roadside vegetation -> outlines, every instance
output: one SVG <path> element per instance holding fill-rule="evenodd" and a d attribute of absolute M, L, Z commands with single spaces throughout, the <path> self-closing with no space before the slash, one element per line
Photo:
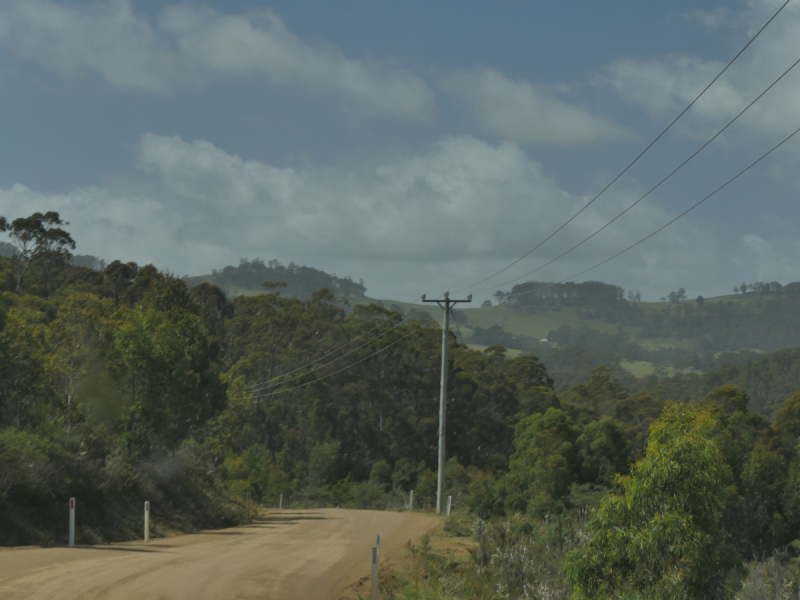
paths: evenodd
<path fill-rule="evenodd" d="M 293 507 L 333 506 L 401 510 L 413 489 L 415 510 L 430 510 L 435 500 L 441 335 L 436 321 L 373 304 L 355 304 L 325 288 L 304 299 L 283 294 L 280 282 L 264 282 L 262 294 L 231 298 L 207 281 L 193 286 L 153 266 L 73 256 L 74 242 L 57 213 L 37 214 L 0 225 L 7 235 L 0 270 L 0 545 L 64 545 L 67 498 L 78 498 L 78 544 L 133 539 L 140 535 L 142 502 L 152 502 L 152 535 L 237 524 L 245 519 L 247 494 L 255 505 Z M 666 599 L 798 598 L 800 547 L 800 372 L 796 349 L 701 374 L 626 384 L 611 368 L 595 365 L 585 381 L 558 388 L 543 361 L 530 352 L 511 357 L 501 344 L 473 350 L 453 337 L 450 363 L 446 484 L 457 512 L 440 535 L 461 541 L 446 544 L 434 535 L 414 550 L 411 563 L 384 581 L 386 598 L 647 598 Z"/>

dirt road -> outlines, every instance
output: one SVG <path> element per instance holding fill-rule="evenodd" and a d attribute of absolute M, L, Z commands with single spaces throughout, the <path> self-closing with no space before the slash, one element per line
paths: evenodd
<path fill-rule="evenodd" d="M 212 600 L 235 599 L 312 600 L 338 599 L 344 587 L 370 573 L 370 555 L 378 531 L 382 534 L 381 561 L 403 551 L 409 539 L 415 540 L 437 525 L 436 517 L 407 513 L 323 509 L 300 511 L 274 511 L 263 514 L 256 522 L 248 526 L 155 540 L 148 543 L 129 543 L 106 546 L 41 549 L 0 549 L 0 598 L 39 600 L 111 599 L 116 600 Z"/>

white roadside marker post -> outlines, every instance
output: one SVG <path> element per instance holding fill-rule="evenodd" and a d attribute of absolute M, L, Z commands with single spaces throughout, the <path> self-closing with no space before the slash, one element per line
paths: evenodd
<path fill-rule="evenodd" d="M 69 547 L 74 547 L 75 543 L 75 497 L 70 498 L 69 507 Z"/>
<path fill-rule="evenodd" d="M 279 509 L 282 509 L 282 502 L 283 494 L 281 493 L 279 497 Z"/>
<path fill-rule="evenodd" d="M 410 490 L 409 497 L 409 511 L 412 511 L 413 509 L 413 500 L 414 490 Z"/>
<path fill-rule="evenodd" d="M 446 515 L 446 519 L 448 519 L 450 515 L 451 509 L 451 504 L 452 496 L 448 494 L 447 500 Z"/>
<path fill-rule="evenodd" d="M 378 571 L 377 548 L 372 548 L 372 558 L 371 581 L 371 592 L 370 596 L 371 600 L 378 600 Z"/>
<path fill-rule="evenodd" d="M 149 501 L 145 501 L 144 506 L 144 541 L 147 542 L 149 541 L 150 531 L 150 526 L 149 522 L 150 518 L 150 508 Z"/>

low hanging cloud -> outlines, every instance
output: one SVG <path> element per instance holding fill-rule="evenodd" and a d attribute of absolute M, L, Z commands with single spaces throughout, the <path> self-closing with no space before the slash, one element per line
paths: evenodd
<path fill-rule="evenodd" d="M 511 253 L 514 242 L 545 228 L 541 220 L 534 231 L 523 221 L 508 216 L 548 206 L 548 221 L 564 217 L 580 201 L 563 192 L 518 146 L 509 143 L 493 146 L 469 136 L 445 138 L 421 154 L 399 157 L 396 161 L 372 166 L 363 174 L 312 167 L 301 171 L 276 167 L 234 156 L 206 141 L 185 142 L 179 138 L 147 134 L 142 137 L 139 158 L 140 169 L 169 192 L 167 202 L 173 203 L 175 209 L 195 214 L 193 227 L 203 228 L 205 238 L 224 245 L 235 239 L 253 249 L 266 246 L 286 252 L 387 260 L 423 260 L 432 254 L 442 259 Z"/>
<path fill-rule="evenodd" d="M 688 137 L 705 136 L 738 113 L 800 57 L 800 38 L 797 34 L 800 24 L 800 5 L 789 3 L 756 40 L 703 96 L 681 121 L 678 130 Z M 625 102 L 642 108 L 648 115 L 661 120 L 676 116 L 725 67 L 725 62 L 684 55 L 669 55 L 646 59 L 620 58 L 610 64 L 596 80 L 599 85 L 609 88 Z M 800 125 L 800 65 L 785 77 L 744 115 L 736 127 L 748 133 L 741 139 L 748 144 L 754 137 L 771 139 L 778 135 L 788 133 Z M 706 18 L 700 20 L 711 30 L 728 39 L 734 48 L 743 46 L 763 25 L 781 4 L 768 0 L 759 0 L 748 3 L 746 12 L 733 21 L 724 20 L 725 28 L 720 25 L 723 13 L 702 13 Z M 696 10 L 692 16 L 698 19 Z"/>
<path fill-rule="evenodd" d="M 314 166 L 301 169 L 277 167 L 233 155 L 207 141 L 190 141 L 148 133 L 139 140 L 137 175 L 104 187 L 88 187 L 61 194 L 44 194 L 19 184 L 0 191 L 0 214 L 13 219 L 36 211 L 57 210 L 69 223 L 80 253 L 157 265 L 179 274 L 200 274 L 236 262 L 243 257 L 293 261 L 366 280 L 371 292 L 379 297 L 411 300 L 423 292 L 432 294 L 469 285 L 516 259 L 576 212 L 588 199 L 568 194 L 518 146 L 507 142 L 493 145 L 469 136 L 445 138 L 418 154 L 404 155 L 352 171 Z M 688 220 L 668 229 L 627 255 L 582 278 L 604 280 L 641 290 L 652 299 L 679 287 L 705 295 L 723 292 L 740 279 L 792 280 L 792 265 L 775 259 L 800 251 L 792 230 L 770 238 L 768 245 L 742 233 L 714 231 Z M 672 213 L 654 196 L 574 253 L 537 273 L 520 279 L 556 281 L 572 275 L 613 254 L 670 219 Z M 638 189 L 621 190 L 592 205 L 561 234 L 521 264 L 486 284 L 485 298 L 510 279 L 548 261 L 607 222 L 641 193 Z"/>
<path fill-rule="evenodd" d="M 0 5 L 0 47 L 21 59 L 34 62 L 44 69 L 69 81 L 97 78 L 120 90 L 130 90 L 153 94 L 166 94 L 180 88 L 195 88 L 230 77 L 260 79 L 272 85 L 297 89 L 338 99 L 348 113 L 370 117 L 380 116 L 410 120 L 428 120 L 435 110 L 435 95 L 424 81 L 408 71 L 345 57 L 336 48 L 315 48 L 294 35 L 277 15 L 267 10 L 241 15 L 222 15 L 210 8 L 197 6 L 176 6 L 165 8 L 154 25 L 134 11 L 129 0 L 113 0 L 76 6 L 47 0 L 4 0 Z"/>
<path fill-rule="evenodd" d="M 454 96 L 465 105 L 484 132 L 521 143 L 569 145 L 590 144 L 602 141 L 631 138 L 634 134 L 625 128 L 605 118 L 593 114 L 584 108 L 573 105 L 563 100 L 550 90 L 539 88 L 524 80 L 514 80 L 493 68 L 482 68 L 471 71 L 464 71 L 445 76 L 439 85 L 444 91 Z"/>

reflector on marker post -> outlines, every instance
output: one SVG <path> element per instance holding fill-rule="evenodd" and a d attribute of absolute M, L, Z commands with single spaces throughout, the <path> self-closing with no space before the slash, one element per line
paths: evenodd
<path fill-rule="evenodd" d="M 69 547 L 74 547 L 75 541 L 75 497 L 70 498 L 69 505 Z"/>
<path fill-rule="evenodd" d="M 145 501 L 144 506 L 144 541 L 147 542 L 149 541 L 149 526 L 150 510 L 149 501 Z"/>

